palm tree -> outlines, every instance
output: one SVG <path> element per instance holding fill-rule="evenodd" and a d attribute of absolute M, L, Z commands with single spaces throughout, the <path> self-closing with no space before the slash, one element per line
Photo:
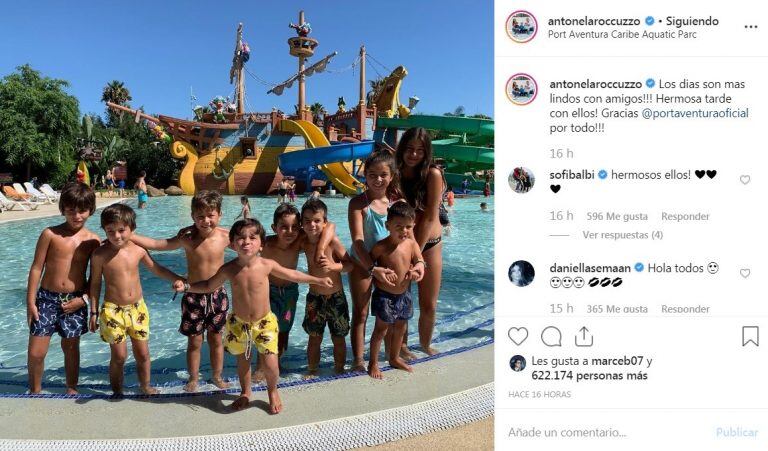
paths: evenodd
<path fill-rule="evenodd" d="M 315 104 L 310 105 L 310 111 L 312 114 L 314 124 L 318 124 L 321 116 L 325 115 L 327 112 L 323 105 L 318 102 L 313 103 Z"/>
<path fill-rule="evenodd" d="M 128 101 L 132 100 L 129 90 L 125 87 L 123 82 L 116 80 L 109 83 L 103 88 L 102 101 L 105 102 L 110 102 L 121 105 L 126 105 Z"/>
<path fill-rule="evenodd" d="M 110 102 L 115 104 L 128 106 L 128 102 L 132 99 L 129 90 L 125 87 L 123 82 L 116 80 L 109 83 L 103 88 L 102 99 L 103 102 Z M 107 108 L 108 122 L 110 126 L 114 126 L 122 115 L 118 116 L 109 108 Z"/>

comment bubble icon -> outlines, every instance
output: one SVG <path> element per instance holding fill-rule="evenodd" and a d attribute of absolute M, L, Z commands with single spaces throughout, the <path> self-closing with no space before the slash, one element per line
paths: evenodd
<path fill-rule="evenodd" d="M 547 346 L 552 347 L 558 347 L 562 346 L 562 333 L 557 327 L 553 326 L 548 326 L 542 330 L 541 337 L 542 342 Z"/>

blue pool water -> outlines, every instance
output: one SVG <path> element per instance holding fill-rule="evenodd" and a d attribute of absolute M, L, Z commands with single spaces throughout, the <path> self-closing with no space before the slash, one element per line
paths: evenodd
<path fill-rule="evenodd" d="M 443 282 L 439 300 L 434 340 L 436 349 L 445 352 L 489 342 L 493 339 L 493 214 L 479 212 L 480 198 L 458 199 L 450 217 L 453 225 L 451 233 L 444 236 L 443 261 Z M 23 393 L 27 386 L 26 355 L 28 339 L 25 304 L 28 271 L 37 239 L 43 228 L 61 223 L 61 216 L 0 224 L 0 259 L 5 273 L 0 280 L 0 308 L 4 313 L 0 318 L 0 393 Z M 185 360 L 186 338 L 178 332 L 180 314 L 179 301 L 173 302 L 169 283 L 142 268 L 141 281 L 152 321 L 150 347 L 152 359 L 152 383 L 167 393 L 179 392 L 187 377 Z M 137 210 L 137 233 L 157 238 L 174 236 L 179 228 L 190 225 L 189 197 L 151 198 L 147 210 Z M 109 393 L 107 369 L 110 354 L 108 345 L 101 341 L 98 335 L 88 333 L 81 340 L 81 364 L 80 381 L 82 393 Z M 307 286 L 302 284 L 296 320 L 290 338 L 289 349 L 283 359 L 284 369 L 281 375 L 284 381 L 299 380 L 306 367 L 306 333 L 301 329 Z M 55 334 L 48 353 L 43 384 L 44 390 L 61 394 L 64 380 L 63 357 Z M 350 241 L 347 219 L 348 199 L 324 199 L 329 208 L 329 219 L 336 223 L 341 241 L 348 248 Z M 250 198 L 252 213 L 268 227 L 276 204 L 275 198 Z M 183 250 L 169 252 L 152 252 L 158 262 L 180 274 L 186 271 Z M 224 200 L 222 226 L 229 227 L 240 210 L 239 197 L 229 196 Z M 326 333 L 321 374 L 332 375 L 332 350 L 330 339 Z M 131 393 L 137 385 L 134 360 L 130 356 L 126 368 L 126 389 Z M 235 357 L 226 354 L 224 377 L 236 381 Z M 208 347 L 204 345 L 202 354 L 201 379 L 210 377 Z M 411 342 L 418 354 L 417 324 L 418 314 L 417 308 L 410 324 Z M 87 227 L 103 236 L 97 213 L 88 220 Z M 366 331 L 369 339 L 374 320 L 371 316 Z M 307 270 L 303 255 L 298 270 Z M 350 304 L 351 298 L 345 276 L 345 288 Z M 235 257 L 234 252 L 228 251 L 227 260 Z M 213 385 L 202 385 L 203 389 L 213 389 Z M 128 201 L 129 206 L 136 207 L 136 201 Z"/>

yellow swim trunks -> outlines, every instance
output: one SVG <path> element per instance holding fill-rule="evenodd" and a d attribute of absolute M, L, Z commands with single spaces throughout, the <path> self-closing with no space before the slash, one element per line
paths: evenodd
<path fill-rule="evenodd" d="M 232 313 L 228 316 L 225 328 L 224 343 L 225 350 L 231 354 L 238 355 L 245 353 L 245 358 L 250 358 L 251 352 L 251 342 L 255 346 L 258 353 L 263 354 L 277 354 L 278 328 L 278 324 L 276 316 L 271 312 L 264 317 L 252 323 L 249 323 L 239 318 Z"/>
<path fill-rule="evenodd" d="M 143 341 L 148 340 L 149 336 L 149 314 L 144 300 L 140 299 L 139 301 L 133 304 L 123 305 L 119 305 L 109 302 L 105 302 L 100 311 L 99 320 L 100 335 L 102 340 L 110 344 L 119 344 L 126 340 L 127 335 L 133 339 Z"/>

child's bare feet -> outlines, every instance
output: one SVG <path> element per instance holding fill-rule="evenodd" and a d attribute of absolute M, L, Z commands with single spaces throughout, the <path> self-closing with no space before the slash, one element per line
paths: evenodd
<path fill-rule="evenodd" d="M 68 387 L 66 391 L 66 394 L 69 395 L 76 395 L 79 393 L 77 389 L 73 387 Z"/>
<path fill-rule="evenodd" d="M 422 350 L 428 355 L 431 356 L 435 355 L 439 353 L 440 352 L 430 346 L 422 346 Z"/>
<path fill-rule="evenodd" d="M 221 389 L 225 389 L 229 387 L 229 384 L 225 381 L 219 376 L 220 377 L 212 377 L 211 381 L 217 388 Z"/>
<path fill-rule="evenodd" d="M 402 345 L 400 353 L 400 357 L 406 361 L 411 361 L 416 359 L 417 357 L 406 345 Z"/>
<path fill-rule="evenodd" d="M 303 375 L 303 379 L 306 380 L 314 379 L 319 377 L 318 375 L 318 371 L 315 369 L 310 369 Z"/>
<path fill-rule="evenodd" d="M 283 405 L 277 389 L 273 391 L 269 391 L 268 395 L 269 397 L 270 406 L 271 414 L 278 414 L 281 412 Z"/>
<path fill-rule="evenodd" d="M 389 363 L 392 368 L 395 368 L 404 370 L 408 372 L 413 372 L 412 367 L 399 357 L 397 357 L 397 358 L 389 360 Z"/>
<path fill-rule="evenodd" d="M 241 396 L 239 397 L 232 403 L 231 408 L 236 411 L 244 409 L 248 407 L 250 400 L 250 394 L 241 394 Z"/>
<path fill-rule="evenodd" d="M 345 367 L 343 364 L 340 366 L 335 366 L 334 369 L 336 374 L 341 374 L 345 373 Z"/>
<path fill-rule="evenodd" d="M 191 379 L 184 385 L 183 390 L 186 392 L 196 392 L 198 388 L 198 380 L 196 379 Z"/>
<path fill-rule="evenodd" d="M 362 372 L 366 371 L 365 361 L 363 360 L 358 360 L 353 363 L 350 369 L 351 372 Z"/>
<path fill-rule="evenodd" d="M 383 379 L 383 375 L 378 365 L 370 364 L 369 363 L 368 371 L 367 371 L 370 377 L 377 379 Z"/>
<path fill-rule="evenodd" d="M 140 387 L 140 391 L 145 395 L 155 395 L 159 393 L 159 390 L 153 387 L 148 385 L 149 386 L 144 386 Z"/>

